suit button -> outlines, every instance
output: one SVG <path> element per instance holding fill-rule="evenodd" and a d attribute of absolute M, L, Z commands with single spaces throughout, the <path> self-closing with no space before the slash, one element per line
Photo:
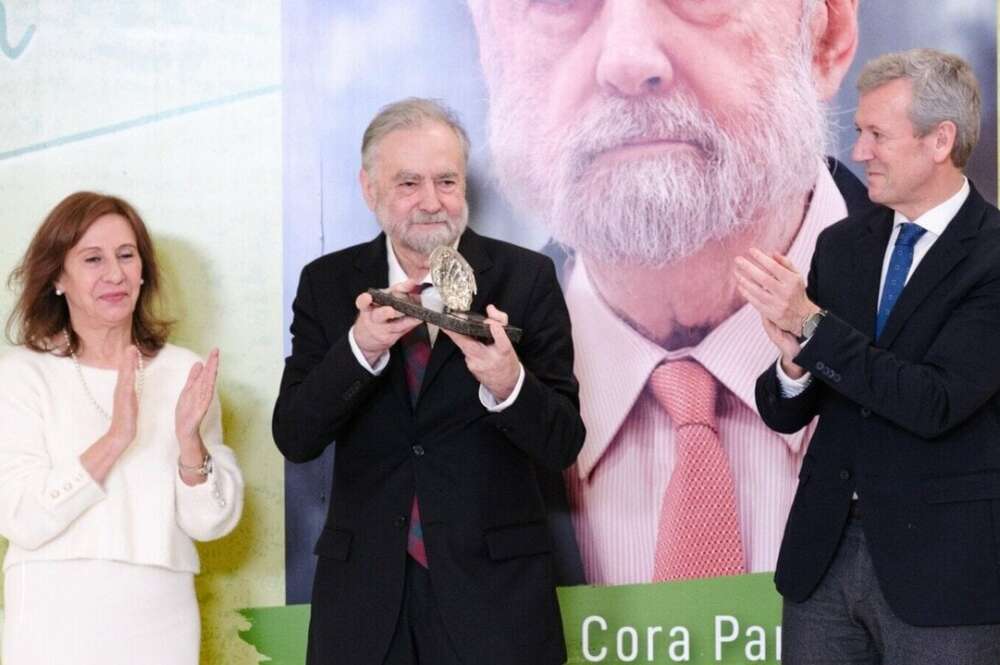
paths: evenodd
<path fill-rule="evenodd" d="M 839 373 L 835 373 L 834 372 L 833 377 L 834 382 L 838 383 L 841 382 L 842 378 L 840 374 Z"/>
<path fill-rule="evenodd" d="M 398 528 L 401 528 L 405 526 L 407 521 L 406 517 L 402 515 L 399 515 L 394 518 L 393 524 Z"/>
<path fill-rule="evenodd" d="M 412 450 L 415 456 L 422 456 L 425 454 L 425 450 L 420 444 L 412 446 Z"/>
<path fill-rule="evenodd" d="M 850 479 L 851 475 L 850 471 L 846 469 L 842 469 L 839 474 L 840 479 L 846 481 Z"/>
<path fill-rule="evenodd" d="M 820 371 L 822 371 L 826 368 L 825 364 L 821 361 L 817 361 L 816 365 L 816 369 Z"/>
<path fill-rule="evenodd" d="M 871 413 L 870 409 L 863 407 L 860 411 L 860 415 L 864 418 L 868 418 L 871 414 Z"/>

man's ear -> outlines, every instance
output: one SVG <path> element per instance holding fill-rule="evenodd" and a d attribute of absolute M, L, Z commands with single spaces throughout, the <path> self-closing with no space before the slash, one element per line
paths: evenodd
<path fill-rule="evenodd" d="M 363 167 L 359 171 L 359 181 L 364 199 L 369 209 L 374 212 L 376 208 L 375 181 L 367 172 Z"/>
<path fill-rule="evenodd" d="M 852 63 L 856 52 L 858 41 L 858 0 L 820 0 L 814 10 L 810 22 L 811 35 L 813 42 L 812 74 L 818 97 L 825 102 L 833 98 Z"/>
<path fill-rule="evenodd" d="M 951 154 L 957 138 L 957 128 L 954 122 L 950 121 L 941 121 L 931 133 L 933 137 L 933 142 L 932 146 L 934 154 L 934 161 L 937 163 L 944 163 L 951 160 Z"/>

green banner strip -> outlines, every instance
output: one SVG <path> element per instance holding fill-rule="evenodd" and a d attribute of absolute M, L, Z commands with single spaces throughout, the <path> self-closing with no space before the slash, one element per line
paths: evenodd
<path fill-rule="evenodd" d="M 689 663 L 695 665 L 743 665 L 753 663 L 775 664 L 780 662 L 780 598 L 774 590 L 771 573 L 669 583 L 606 587 L 582 586 L 560 588 L 559 593 L 570 664 Z M 309 614 L 308 604 L 284 607 L 253 608 L 240 611 L 252 626 L 240 636 L 276 665 L 304 665 Z"/>
<path fill-rule="evenodd" d="M 304 665 L 306 658 L 306 647 L 310 609 L 310 605 L 293 605 L 280 607 L 254 608 L 241 610 L 240 614 L 251 623 L 251 628 L 240 632 L 240 637 L 246 642 L 254 647 L 274 665 Z"/>

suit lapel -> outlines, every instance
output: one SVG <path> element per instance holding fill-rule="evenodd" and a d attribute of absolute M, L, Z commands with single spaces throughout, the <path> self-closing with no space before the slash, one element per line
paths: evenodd
<path fill-rule="evenodd" d="M 868 334 L 874 336 L 883 258 L 892 230 L 893 214 L 891 210 L 880 208 L 871 218 L 859 237 L 853 252 L 853 272 L 858 281 L 858 300 L 850 299 L 858 304 L 855 313 L 855 325 Z"/>
<path fill-rule="evenodd" d="M 491 293 L 495 285 L 491 271 L 493 264 L 481 237 L 470 229 L 465 229 L 459 244 L 458 251 L 469 263 L 475 275 L 477 291 L 469 311 L 484 314 L 486 304 L 492 302 Z M 431 385 L 443 366 L 455 355 L 459 353 L 459 349 L 445 333 L 439 333 L 434 344 L 421 387 L 421 398 Z"/>
<path fill-rule="evenodd" d="M 360 248 L 354 260 L 355 271 L 353 280 L 351 284 L 351 292 L 356 295 L 370 288 L 382 288 L 388 286 L 388 263 L 385 234 L 381 232 L 375 239 Z"/>
<path fill-rule="evenodd" d="M 926 300 L 930 293 L 962 260 L 969 252 L 968 240 L 975 237 L 985 209 L 985 203 L 973 188 L 966 201 L 911 275 L 890 314 L 882 334 L 877 341 L 880 347 L 888 348 L 899 333 L 908 318 L 922 302 Z"/>
<path fill-rule="evenodd" d="M 380 233 L 374 240 L 361 248 L 354 261 L 355 269 L 350 287 L 353 298 L 370 288 L 383 288 L 388 286 L 388 262 L 385 233 Z M 385 371 L 389 372 L 389 378 L 394 390 L 399 398 L 409 406 L 410 398 L 403 365 L 402 351 L 398 344 L 390 348 L 390 361 Z"/>

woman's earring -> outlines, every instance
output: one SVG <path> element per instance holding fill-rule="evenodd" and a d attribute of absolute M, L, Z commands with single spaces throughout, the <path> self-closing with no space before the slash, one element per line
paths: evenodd
<path fill-rule="evenodd" d="M 55 294 L 58 296 L 62 296 L 64 292 L 58 287 L 56 287 L 55 290 Z"/>

